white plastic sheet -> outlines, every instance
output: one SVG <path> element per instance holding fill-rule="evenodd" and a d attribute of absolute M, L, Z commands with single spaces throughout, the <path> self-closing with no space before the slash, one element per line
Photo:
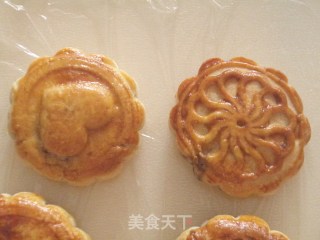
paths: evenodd
<path fill-rule="evenodd" d="M 1 76 L 0 99 L 0 192 L 15 193 L 21 191 L 35 192 L 45 197 L 48 202 L 62 206 L 74 216 L 78 224 L 96 240 L 111 239 L 115 240 L 146 239 L 164 240 L 175 239 L 183 229 L 181 216 L 192 215 L 186 222 L 186 227 L 199 224 L 217 214 L 254 214 L 265 219 L 273 229 L 281 230 L 293 240 L 306 239 L 320 239 L 319 223 L 320 211 L 320 192 L 318 188 L 320 181 L 318 151 L 317 146 L 320 141 L 319 105 L 320 99 L 319 65 L 320 61 L 320 5 L 318 0 L 310 1 L 297 0 L 287 1 L 270 0 L 266 1 L 246 0 L 201 0 L 180 1 L 168 0 L 75 1 L 52 0 L 48 1 L 0 0 L 0 70 Z M 175 137 L 168 125 L 169 112 L 175 103 L 175 94 L 181 81 L 196 74 L 201 63 L 210 57 L 219 57 L 227 60 L 236 56 L 244 56 L 252 59 L 262 65 L 279 69 L 288 76 L 290 84 L 296 87 L 303 101 L 306 115 L 310 120 L 313 135 L 305 151 L 305 163 L 297 176 L 287 182 L 272 196 L 239 200 L 229 197 L 217 190 L 201 183 L 193 175 L 191 167 L 179 153 L 175 144 Z M 30 63 L 39 56 L 50 56 L 60 49 L 67 46 L 81 49 L 86 52 L 104 54 L 114 59 L 120 67 L 129 73 L 137 82 L 139 99 L 144 103 L 146 112 L 145 126 L 140 133 L 140 145 L 135 153 L 126 163 L 123 172 L 116 178 L 110 181 L 100 182 L 84 188 L 72 187 L 65 184 L 53 182 L 39 175 L 22 161 L 17 154 L 7 130 L 7 117 L 10 106 L 9 97 L 12 84 L 25 73 Z M 131 220 L 140 215 L 142 219 L 142 229 L 129 230 Z M 158 229 L 146 229 L 150 215 L 158 218 Z M 171 215 L 173 228 L 165 227 L 166 215 Z"/>

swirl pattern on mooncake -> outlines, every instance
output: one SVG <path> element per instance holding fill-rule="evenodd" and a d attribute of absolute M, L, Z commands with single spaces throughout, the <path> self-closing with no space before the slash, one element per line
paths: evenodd
<path fill-rule="evenodd" d="M 216 58 L 206 61 L 200 68 L 197 76 L 186 80 L 180 85 L 178 92 L 178 102 L 171 112 L 171 124 L 176 133 L 178 145 L 183 155 L 190 159 L 196 174 L 202 181 L 215 185 L 219 185 L 222 190 L 231 195 L 242 197 L 254 194 L 259 195 L 269 193 L 276 189 L 283 180 L 295 174 L 302 165 L 304 156 L 303 150 L 305 145 L 310 139 L 311 130 L 307 119 L 303 113 L 302 103 L 297 93 L 288 83 L 286 76 L 277 70 L 259 67 L 256 63 L 251 60 L 240 57 L 227 61 Z"/>
<path fill-rule="evenodd" d="M 139 140 L 138 130 L 142 127 L 144 116 L 144 110 L 142 104 L 136 99 L 136 88 L 134 80 L 127 74 L 119 69 L 115 62 L 103 55 L 86 55 L 78 50 L 70 48 L 66 48 L 57 52 L 55 56 L 40 58 L 34 61 L 29 68 L 25 76 L 16 83 L 12 92 L 11 131 L 21 157 L 31 163 L 34 168 L 44 175 L 54 180 L 68 182 L 75 185 L 89 184 L 98 179 L 112 177 L 118 173 L 123 163 L 123 159 L 135 149 Z"/>

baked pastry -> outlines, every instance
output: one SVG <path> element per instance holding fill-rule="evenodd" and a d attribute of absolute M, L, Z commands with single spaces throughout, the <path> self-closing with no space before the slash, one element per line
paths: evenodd
<path fill-rule="evenodd" d="M 288 83 L 286 76 L 282 73 L 274 69 L 261 67 L 251 60 L 241 57 L 226 61 L 216 58 L 204 62 L 200 68 L 197 76 L 186 80 L 180 85 L 177 96 L 178 102 L 171 112 L 171 125 L 176 133 L 178 145 L 183 155 L 189 159 L 193 165 L 195 174 L 203 181 L 213 185 L 218 185 L 225 192 L 232 196 L 245 197 L 251 195 L 261 195 L 273 192 L 281 182 L 296 173 L 302 165 L 304 156 L 304 146 L 309 141 L 311 132 L 307 118 L 303 115 L 303 106 L 298 94 Z"/>
<path fill-rule="evenodd" d="M 46 240 L 90 240 L 91 238 L 84 232 L 75 226 L 74 219 L 63 209 L 54 205 L 46 205 L 45 201 L 39 196 L 32 193 L 22 192 L 12 196 L 5 194 L 0 194 L 0 240 L 33 240 L 37 239 Z"/>
<path fill-rule="evenodd" d="M 48 178 L 59 181 L 65 181 L 75 185 L 83 185 L 91 183 L 97 179 L 113 177 L 118 173 L 123 163 L 123 159 L 135 149 L 139 140 L 138 130 L 142 127 L 144 116 L 144 110 L 142 104 L 136 99 L 136 86 L 134 80 L 127 74 L 119 69 L 115 62 L 103 55 L 86 55 L 78 50 L 70 48 L 65 48 L 56 53 L 53 57 L 40 58 L 32 63 L 25 76 L 14 85 L 12 93 L 12 108 L 10 128 L 18 150 L 22 158 L 31 163 L 33 167 Z"/>
<path fill-rule="evenodd" d="M 235 218 L 231 216 L 227 215 L 219 215 L 209 220 L 209 221 L 201 227 L 194 227 L 187 230 L 180 235 L 176 240 L 250 240 L 289 240 L 289 238 L 281 232 L 273 230 L 270 230 L 269 225 L 265 221 L 260 218 L 253 216 L 249 216 L 245 215 Z"/>

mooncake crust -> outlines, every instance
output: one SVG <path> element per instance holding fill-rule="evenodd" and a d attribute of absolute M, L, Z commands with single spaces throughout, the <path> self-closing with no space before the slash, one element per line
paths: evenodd
<path fill-rule="evenodd" d="M 56 53 L 53 57 L 45 57 L 35 60 L 30 66 L 25 76 L 16 82 L 12 91 L 12 110 L 10 116 L 10 131 L 15 141 L 17 149 L 21 157 L 28 162 L 40 173 L 53 180 L 67 182 L 73 185 L 87 185 L 98 180 L 111 178 L 118 174 L 123 164 L 123 160 L 137 147 L 139 140 L 138 130 L 142 127 L 144 119 L 144 107 L 136 97 L 136 88 L 135 81 L 126 73 L 118 68 L 117 64 L 108 57 L 96 54 L 88 55 L 74 48 L 64 48 Z"/>
<path fill-rule="evenodd" d="M 36 239 L 49 240 L 89 240 L 91 239 L 88 234 L 76 227 L 75 222 L 72 216 L 59 206 L 51 205 L 47 204 L 41 196 L 28 192 L 21 192 L 14 195 L 4 194 L 0 194 L 0 240 L 32 240 Z"/>
<path fill-rule="evenodd" d="M 303 107 L 300 97 L 293 87 L 289 86 L 287 77 L 276 69 L 259 67 L 254 61 L 242 57 L 238 57 L 227 61 L 217 58 L 209 59 L 201 65 L 197 76 L 187 79 L 180 84 L 177 95 L 178 103 L 172 110 L 170 116 L 170 123 L 176 134 L 177 142 L 181 153 L 189 159 L 194 168 L 195 173 L 199 179 L 212 185 L 217 185 L 227 194 L 238 197 L 247 197 L 251 195 L 264 195 L 274 192 L 284 180 L 296 174 L 303 162 L 304 156 L 304 147 L 310 139 L 311 131 L 308 120 L 303 113 Z"/>
<path fill-rule="evenodd" d="M 180 235 L 176 240 L 249 240 L 290 240 L 285 234 L 275 230 L 271 230 L 268 224 L 262 219 L 258 217 L 249 215 L 243 215 L 236 218 L 232 216 L 228 215 L 219 215 L 207 221 L 207 223 L 200 227 L 194 227 L 187 230 Z"/>

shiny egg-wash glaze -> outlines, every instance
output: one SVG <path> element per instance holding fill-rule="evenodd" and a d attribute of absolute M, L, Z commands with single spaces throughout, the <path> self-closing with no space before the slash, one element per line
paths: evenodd
<path fill-rule="evenodd" d="M 10 130 L 15 141 L 17 149 L 21 157 L 31 164 L 37 171 L 53 180 L 67 182 L 74 185 L 86 185 L 98 179 L 104 179 L 113 177 L 120 171 L 124 158 L 132 152 L 138 144 L 139 140 L 138 130 L 142 127 L 144 116 L 144 110 L 142 105 L 136 97 L 136 88 L 134 80 L 127 74 L 119 69 L 115 62 L 103 55 L 86 55 L 78 50 L 70 48 L 61 49 L 54 57 L 39 58 L 32 63 L 25 76 L 15 84 L 12 93 L 12 109 L 10 123 Z"/>
<path fill-rule="evenodd" d="M 261 67 L 251 60 L 241 57 L 226 61 L 216 58 L 210 59 L 202 64 L 196 77 L 188 79 L 181 83 L 177 94 L 178 102 L 171 112 L 171 125 L 176 133 L 177 141 L 182 154 L 190 160 L 199 179 L 210 184 L 219 186 L 223 191 L 232 196 L 245 197 L 252 195 L 263 195 L 273 192 L 283 181 L 296 173 L 302 165 L 304 156 L 303 150 L 310 138 L 311 132 L 307 118 L 303 114 L 302 103 L 297 93 L 288 83 L 286 76 L 277 70 Z"/>

